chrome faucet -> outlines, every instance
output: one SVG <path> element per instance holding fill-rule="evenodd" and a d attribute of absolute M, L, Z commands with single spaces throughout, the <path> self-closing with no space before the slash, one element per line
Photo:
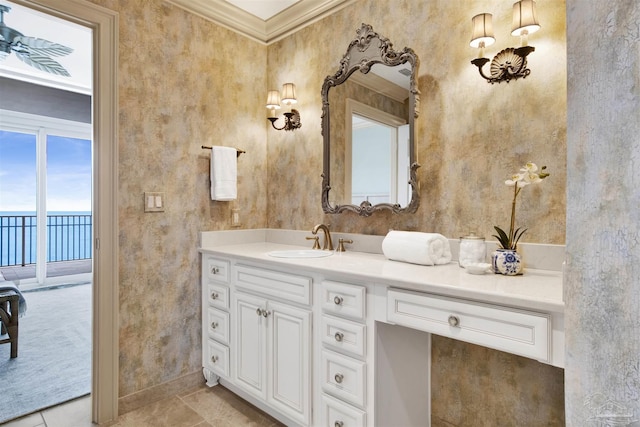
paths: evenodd
<path fill-rule="evenodd" d="M 330 232 L 328 226 L 324 224 L 318 224 L 313 227 L 312 233 L 315 235 L 317 234 L 318 230 L 322 230 L 324 234 L 324 238 L 322 250 L 334 250 Z"/>

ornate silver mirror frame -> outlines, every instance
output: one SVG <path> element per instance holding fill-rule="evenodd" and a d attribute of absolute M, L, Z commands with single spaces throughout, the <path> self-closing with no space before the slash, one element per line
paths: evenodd
<path fill-rule="evenodd" d="M 417 170 L 420 166 L 416 161 L 415 132 L 414 122 L 419 113 L 419 99 L 420 93 L 417 87 L 417 79 L 419 60 L 413 49 L 405 47 L 402 51 L 395 51 L 389 40 L 373 31 L 372 26 L 364 23 L 357 32 L 357 36 L 350 44 L 340 63 L 338 71 L 334 75 L 325 77 L 321 92 L 323 105 L 322 120 L 322 131 L 324 148 L 323 157 L 322 203 L 323 213 L 340 213 L 344 211 L 351 211 L 366 217 L 378 210 L 390 210 L 396 213 L 412 213 L 416 211 L 419 205 L 419 196 L 417 182 Z M 329 193 L 331 189 L 330 173 L 331 151 L 329 89 L 342 84 L 356 71 L 367 74 L 375 64 L 393 67 L 407 63 L 411 65 L 411 73 L 409 77 L 408 119 L 409 129 L 409 180 L 411 199 L 408 204 L 404 207 L 397 203 L 381 203 L 373 205 L 368 201 L 363 201 L 360 205 L 348 204 L 331 206 L 329 199 Z"/>

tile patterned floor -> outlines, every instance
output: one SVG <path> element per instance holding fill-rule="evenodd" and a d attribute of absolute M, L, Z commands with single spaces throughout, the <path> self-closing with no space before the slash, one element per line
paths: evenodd
<path fill-rule="evenodd" d="M 279 427 L 284 425 L 238 397 L 220 385 L 212 388 L 204 387 L 191 392 L 178 395 L 148 405 L 131 412 L 121 415 L 115 423 L 111 423 L 110 427 L 270 427 Z M 90 397 L 85 397 L 1 425 L 5 427 L 91 427 L 95 425 L 90 422 Z"/>

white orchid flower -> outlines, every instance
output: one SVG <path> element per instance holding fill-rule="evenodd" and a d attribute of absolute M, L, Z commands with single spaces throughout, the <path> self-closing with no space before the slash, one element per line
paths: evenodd
<path fill-rule="evenodd" d="M 523 181 L 529 184 L 539 183 L 542 179 L 538 173 L 535 173 L 538 171 L 538 167 L 535 163 L 529 162 L 520 170 L 523 177 Z"/>
<path fill-rule="evenodd" d="M 506 180 L 505 183 L 507 186 L 514 187 L 513 194 L 513 198 L 511 206 L 511 220 L 508 234 L 499 227 L 493 226 L 499 235 L 494 235 L 503 249 L 516 249 L 518 242 L 527 229 L 515 228 L 515 215 L 516 199 L 522 188 L 530 184 L 538 183 L 550 175 L 546 171 L 546 165 L 539 170 L 536 163 L 528 162 L 524 167 L 520 169 L 520 173 L 513 174 L 510 179 Z"/>
<path fill-rule="evenodd" d="M 519 169 L 523 172 L 526 172 L 533 173 L 537 172 L 538 168 L 536 164 L 531 162 L 529 162 L 523 167 L 525 168 Z"/>
<path fill-rule="evenodd" d="M 520 188 L 525 186 L 529 184 L 525 179 L 526 178 L 524 174 L 520 173 L 521 174 L 516 174 L 512 175 L 511 179 L 505 181 L 506 186 L 513 186 L 517 185 Z"/>
<path fill-rule="evenodd" d="M 536 173 L 530 172 L 526 174 L 525 174 L 524 178 L 522 179 L 529 184 L 533 184 L 541 182 L 542 180 L 540 176 Z"/>

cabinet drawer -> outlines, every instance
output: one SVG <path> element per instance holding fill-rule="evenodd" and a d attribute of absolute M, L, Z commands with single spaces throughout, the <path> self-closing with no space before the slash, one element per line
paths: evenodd
<path fill-rule="evenodd" d="M 225 260 L 205 255 L 203 262 L 203 272 L 202 276 L 207 279 L 222 283 L 228 284 L 229 280 L 229 262 Z"/>
<path fill-rule="evenodd" d="M 325 312 L 336 314 L 360 320 L 365 318 L 365 300 L 366 288 L 362 286 L 330 281 L 322 281 L 322 307 Z"/>
<path fill-rule="evenodd" d="M 356 405 L 364 407 L 365 403 L 365 398 L 366 364 L 356 360 L 331 351 L 323 350 L 321 355 L 322 365 L 321 369 L 322 375 L 321 379 L 323 391 L 336 397 Z"/>
<path fill-rule="evenodd" d="M 210 337 L 222 343 L 227 344 L 229 343 L 229 313 L 213 308 L 208 308 L 207 313 L 207 329 Z"/>
<path fill-rule="evenodd" d="M 311 305 L 311 278 L 283 273 L 276 271 L 245 266 L 239 266 L 235 269 L 236 281 L 236 286 L 243 289 L 267 295 L 271 298 L 275 298 L 307 305 Z"/>
<path fill-rule="evenodd" d="M 358 356 L 365 357 L 365 348 L 366 326 L 363 324 L 323 314 L 321 322 L 321 330 L 322 342 L 332 347 L 338 348 Z"/>
<path fill-rule="evenodd" d="M 208 303 L 211 306 L 223 309 L 228 310 L 230 305 L 229 290 L 227 286 L 222 285 L 213 283 L 209 283 L 207 287 L 208 291 L 207 297 Z"/>
<path fill-rule="evenodd" d="M 365 418 L 366 414 L 362 411 L 324 394 L 323 393 L 321 404 L 321 427 L 364 427 L 366 419 Z"/>
<path fill-rule="evenodd" d="M 543 361 L 549 361 L 550 317 L 545 314 L 474 302 L 424 293 L 394 289 L 389 289 L 387 297 L 387 314 L 389 321 L 401 325 L 508 352 Z"/>
<path fill-rule="evenodd" d="M 227 378 L 229 377 L 229 349 L 228 347 L 210 339 L 207 342 L 207 348 L 205 354 L 205 358 L 204 362 L 205 366 L 215 373 L 217 375 Z"/>

